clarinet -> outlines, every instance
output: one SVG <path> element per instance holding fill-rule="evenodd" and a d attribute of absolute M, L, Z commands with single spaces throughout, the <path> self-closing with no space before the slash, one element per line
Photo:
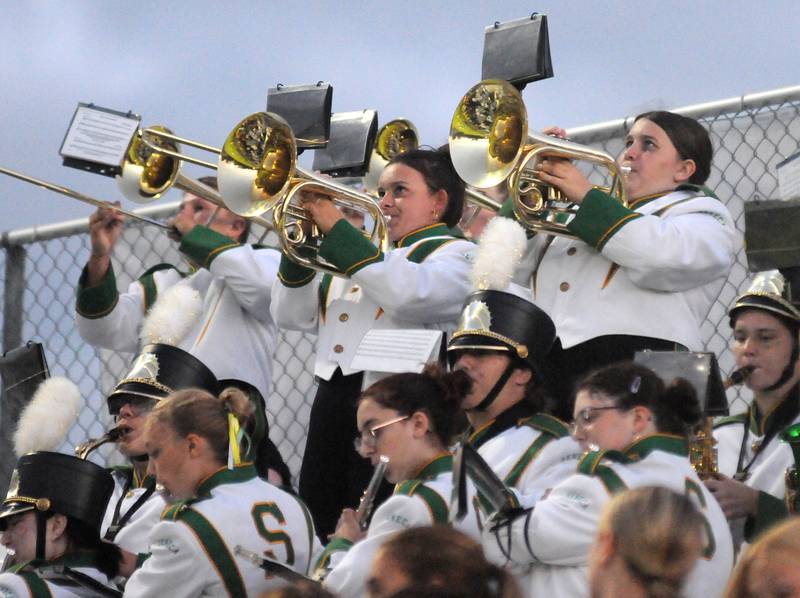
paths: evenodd
<path fill-rule="evenodd" d="M 383 455 L 381 455 L 368 485 L 363 494 L 356 512 L 356 516 L 359 526 L 362 531 L 366 530 L 368 526 L 369 520 L 374 504 L 375 498 L 389 462 L 389 458 Z"/>

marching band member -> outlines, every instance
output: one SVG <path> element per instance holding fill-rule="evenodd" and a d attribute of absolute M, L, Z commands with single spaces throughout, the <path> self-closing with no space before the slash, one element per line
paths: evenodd
<path fill-rule="evenodd" d="M 779 441 L 780 432 L 792 424 L 800 422 L 800 362 L 799 358 L 800 312 L 784 295 L 788 289 L 780 272 L 770 271 L 757 275 L 749 290 L 737 299 L 729 314 L 734 333 L 733 346 L 737 367 L 753 369 L 744 382 L 753 392 L 753 401 L 746 412 L 724 419 L 717 424 L 714 434 L 717 441 L 719 478 L 705 481 L 731 521 L 735 539 L 740 542 L 743 536 L 748 542 L 772 523 L 787 516 L 784 500 L 786 468 L 796 465 L 790 445 Z"/>
<path fill-rule="evenodd" d="M 658 110 L 638 115 L 625 140 L 625 147 L 617 162 L 631 171 L 624 178 L 628 199 L 628 207 L 593 185 L 570 161 L 543 160 L 539 177 L 559 189 L 580 208 L 567 227 L 578 239 L 536 234 L 531 241 L 528 255 L 516 281 L 533 287 L 535 303 L 553 318 L 561 342 L 554 352 L 556 388 L 566 406 L 572 398 L 572 386 L 585 371 L 601 365 L 632 358 L 637 350 L 701 349 L 700 326 L 733 265 L 740 240 L 728 210 L 704 185 L 711 171 L 712 147 L 707 131 L 694 119 Z M 551 128 L 545 132 L 564 137 L 563 129 Z M 570 417 L 569 409 L 561 415 Z"/>
<path fill-rule="evenodd" d="M 330 200 L 308 197 L 303 204 L 324 235 L 319 254 L 346 273 L 346 277 L 321 276 L 282 257 L 271 309 L 279 327 L 318 333 L 314 374 L 320 382 L 311 412 L 299 486 L 300 494 L 310 507 L 319 534 L 331 534 L 342 508 L 355 505 L 371 474 L 369 466 L 352 448 L 351 440 L 355 433 L 355 404 L 364 383 L 364 374 L 349 367 L 361 338 L 372 328 L 423 328 L 453 331 L 462 303 L 469 291 L 468 274 L 472 243 L 453 237 L 448 228 L 456 225 L 462 212 L 464 187 L 445 152 L 416 150 L 396 156 L 382 172 L 379 183 L 380 206 L 388 221 L 389 237 L 395 247 L 384 255 L 350 224 Z"/>
<path fill-rule="evenodd" d="M 236 544 L 265 554 L 302 574 L 307 573 L 313 554 L 320 549 L 309 514 L 300 500 L 259 478 L 252 464 L 240 462 L 240 436 L 255 408 L 243 392 L 232 388 L 224 391 L 219 398 L 199 389 L 178 391 L 156 405 L 147 418 L 144 435 L 146 449 L 157 480 L 175 503 L 162 514 L 162 520 L 150 533 L 150 556 L 128 581 L 124 593 L 131 596 L 253 596 L 286 583 L 270 576 L 254 564 L 233 555 Z"/>
<path fill-rule="evenodd" d="M 188 328 L 179 340 L 165 340 L 191 353 L 209 368 L 218 379 L 238 379 L 251 384 L 266 398 L 270 389 L 271 365 L 277 330 L 269 312 L 272 285 L 277 272 L 279 254 L 276 250 L 246 245 L 249 221 L 225 209 L 219 209 L 211 221 L 215 208 L 213 203 L 186 192 L 178 213 L 171 223 L 177 232 L 170 237 L 179 244 L 179 250 L 192 264 L 193 273 L 186 275 L 170 264 L 161 264 L 151 268 L 123 293 L 118 292 L 110 257 L 123 228 L 123 218 L 115 211 L 100 209 L 90 217 L 91 255 L 79 281 L 76 308 L 77 327 L 83 339 L 93 345 L 117 351 L 136 353 L 140 347 L 140 330 L 145 315 L 163 299 L 166 291 L 178 287 L 199 297 L 197 308 L 187 297 L 187 304 L 178 303 L 171 312 L 171 317 L 189 317 Z M 216 188 L 216 178 L 203 178 L 203 182 Z"/>
<path fill-rule="evenodd" d="M 589 580 L 591 595 L 595 598 L 673 598 L 681 595 L 681 588 L 701 555 L 705 540 L 705 520 L 689 498 L 662 487 L 650 486 L 626 491 L 612 499 L 604 509 L 599 525 L 598 533 L 591 550 Z"/>
<path fill-rule="evenodd" d="M 471 294 L 466 300 L 459 325 L 448 344 L 448 356 L 455 369 L 463 370 L 473 382 L 462 403 L 469 422 L 467 439 L 506 484 L 518 490 L 526 506 L 532 506 L 545 491 L 573 473 L 581 452 L 564 422 L 548 414 L 549 408 L 543 386 L 546 359 L 556 339 L 556 328 L 547 314 L 531 302 L 529 290 L 509 282 L 515 253 L 519 259 L 525 244 L 525 233 L 520 225 L 508 219 L 498 218 L 490 222 L 478 246 L 472 275 L 475 286 L 484 289 Z M 507 276 L 501 271 L 508 268 Z"/>
<path fill-rule="evenodd" d="M 518 564 L 533 563 L 530 591 L 535 596 L 588 596 L 587 571 L 591 544 L 596 533 L 602 509 L 615 493 L 631 488 L 661 486 L 691 497 L 705 518 L 706 535 L 703 556 L 690 576 L 684 594 L 691 598 L 707 598 L 721 595 L 723 580 L 729 575 L 733 560 L 733 548 L 729 528 L 719 505 L 694 472 L 689 461 L 686 437 L 688 430 L 701 416 L 694 389 L 685 381 L 677 380 L 667 387 L 652 371 L 631 362 L 605 367 L 592 373 L 579 384 L 575 404 L 573 435 L 584 449 L 590 450 L 580 461 L 577 472 L 553 488 L 550 493 L 522 515 L 489 531 L 484 540 L 484 547 L 492 554 Z"/>
<path fill-rule="evenodd" d="M 357 425 L 360 435 L 355 439 L 359 452 L 377 465 L 381 455 L 389 458 L 385 476 L 388 481 L 396 484 L 394 494 L 378 507 L 365 534 L 353 509 L 343 511 L 334 536 L 317 564 L 318 570 L 331 569 L 325 580 L 326 587 L 345 597 L 357 598 L 364 595 L 371 563 L 379 547 L 399 532 L 408 528 L 449 523 L 449 504 L 452 492 L 452 454 L 448 451 L 461 413 L 459 403 L 470 381 L 462 372 L 443 373 L 438 366 L 428 365 L 423 373 L 395 374 L 378 381 L 365 391 L 358 402 Z M 471 506 L 468 515 L 456 527 L 475 538 L 480 539 L 477 517 Z"/>
<path fill-rule="evenodd" d="M 166 505 L 160 493 L 155 492 L 155 476 L 148 474 L 148 460 L 144 440 L 144 425 L 148 414 L 158 402 L 175 390 L 194 387 L 213 392 L 218 388 L 216 378 L 201 362 L 185 351 L 165 344 L 152 344 L 146 346 L 134 363 L 132 370 L 119 382 L 108 398 L 108 407 L 120 434 L 116 442 L 117 450 L 130 461 L 130 465 L 110 469 L 116 485 L 103 521 L 101 532 L 105 540 L 113 542 L 126 551 L 135 555 L 147 553 L 149 545 L 148 536 L 153 527 L 160 521 L 161 514 Z"/>
<path fill-rule="evenodd" d="M 53 452 L 36 452 L 20 456 L 11 486 L 0 513 L 0 527 L 3 545 L 14 552 L 14 565 L 0 576 L 0 594 L 5 598 L 96 596 L 114 595 L 116 590 L 111 580 L 118 575 L 120 551 L 115 545 L 102 541 L 99 534 L 101 520 L 113 488 L 113 482 L 109 473 L 92 462 Z"/>

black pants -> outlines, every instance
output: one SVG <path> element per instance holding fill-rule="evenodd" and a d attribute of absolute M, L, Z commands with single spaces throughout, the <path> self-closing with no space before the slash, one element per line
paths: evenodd
<path fill-rule="evenodd" d="M 321 380 L 311 409 L 307 439 L 299 480 L 299 493 L 311 511 L 316 531 L 324 543 L 333 531 L 343 508 L 356 508 L 373 472 L 370 461 L 361 457 L 354 449 L 353 442 L 357 434 L 356 415 L 356 403 L 361 391 L 363 374 L 344 376 L 338 369 L 330 381 Z M 391 486 L 385 481 L 374 507 L 391 494 Z"/>
<path fill-rule="evenodd" d="M 632 360 L 636 352 L 646 349 L 657 351 L 666 351 L 687 350 L 682 346 L 668 340 L 626 335 L 606 335 L 591 339 L 567 349 L 563 349 L 558 339 L 549 356 L 548 378 L 546 382 L 550 392 L 556 403 L 554 414 L 567 422 L 573 419 L 574 394 L 575 385 L 590 371 L 616 362 Z"/>

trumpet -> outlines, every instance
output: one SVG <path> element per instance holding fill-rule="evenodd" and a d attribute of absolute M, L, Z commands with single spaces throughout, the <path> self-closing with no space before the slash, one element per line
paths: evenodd
<path fill-rule="evenodd" d="M 213 188 L 180 173 L 180 161 L 186 161 L 213 169 L 218 169 L 219 165 L 180 153 L 179 142 L 214 153 L 220 154 L 222 161 L 222 150 L 174 135 L 169 129 L 161 125 L 154 125 L 138 131 L 132 140 L 122 164 L 122 173 L 116 178 L 121 191 L 132 202 L 147 203 L 157 200 L 172 187 L 198 196 L 209 201 L 219 208 L 228 209 L 269 230 L 272 229 L 272 222 L 253 213 L 238 211 L 237 206 L 225 201 L 222 194 Z"/>
<path fill-rule="evenodd" d="M 314 175 L 297 166 L 297 145 L 291 128 L 280 116 L 259 111 L 246 117 L 231 131 L 222 149 L 215 148 L 151 128 L 143 130 L 143 142 L 155 153 L 217 169 L 220 191 L 229 210 L 252 219 L 273 209 L 273 224 L 283 250 L 290 259 L 307 267 L 336 275 L 344 274 L 318 255 L 322 235 L 312 220 L 299 203 L 301 193 L 315 193 L 328 196 L 341 207 L 368 213 L 372 218 L 372 228 L 364 234 L 384 252 L 388 247 L 388 227 L 378 204 L 371 196 Z M 156 137 L 197 147 L 218 153 L 220 157 L 217 165 L 187 156 L 155 142 Z"/>
<path fill-rule="evenodd" d="M 560 214 L 574 214 L 576 210 L 557 188 L 547 185 L 535 174 L 541 161 L 550 158 L 588 161 L 606 169 L 612 178 L 608 192 L 627 204 L 621 169 L 610 154 L 578 144 L 542 134 L 529 133 L 527 112 L 520 93 L 508 82 L 500 80 L 484 80 L 471 88 L 460 101 L 452 119 L 449 137 L 450 152 L 456 171 L 467 184 L 478 189 L 487 189 L 505 182 L 513 205 L 515 216 L 522 225 L 532 230 L 572 238 L 576 236 L 555 218 Z"/>
<path fill-rule="evenodd" d="M 395 119 L 385 124 L 378 132 L 370 157 L 368 169 L 363 178 L 363 185 L 366 192 L 372 195 L 376 195 L 380 175 L 385 167 L 393 158 L 402 153 L 416 149 L 419 145 L 419 137 L 416 127 L 407 119 Z"/>
<path fill-rule="evenodd" d="M 173 227 L 163 223 L 123 209 L 109 202 L 103 200 L 99 200 L 66 187 L 35 178 L 7 168 L 0 166 L 0 174 L 4 174 L 64 195 L 95 207 L 108 209 L 153 226 L 172 231 Z"/>
<path fill-rule="evenodd" d="M 95 439 L 90 439 L 76 446 L 74 450 L 76 456 L 83 460 L 86 460 L 92 452 L 104 444 L 117 441 L 122 435 L 122 431 L 121 427 L 114 427 L 106 432 L 103 436 Z"/>

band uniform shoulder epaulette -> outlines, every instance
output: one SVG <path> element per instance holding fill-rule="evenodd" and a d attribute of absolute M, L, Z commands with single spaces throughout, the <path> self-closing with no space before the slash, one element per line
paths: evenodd
<path fill-rule="evenodd" d="M 542 432 L 558 438 L 569 436 L 569 429 L 566 423 L 552 415 L 540 413 L 521 420 L 518 424 L 518 427 L 527 426 Z"/>
<path fill-rule="evenodd" d="M 578 473 L 598 478 L 606 487 L 609 493 L 613 494 L 625 490 L 627 486 L 611 467 L 603 463 L 605 461 L 611 461 L 621 463 L 629 462 L 627 458 L 622 452 L 611 450 L 604 451 L 591 451 L 582 456 L 579 462 L 577 469 Z"/>
<path fill-rule="evenodd" d="M 419 498 L 425 502 L 429 509 L 434 523 L 441 524 L 447 524 L 449 521 L 449 510 L 447 502 L 442 498 L 440 494 L 431 488 L 425 485 L 423 480 L 407 480 L 396 485 L 394 490 L 394 494 L 399 495 L 414 496 Z"/>
<path fill-rule="evenodd" d="M 734 424 L 743 424 L 748 421 L 748 417 L 747 413 L 740 413 L 734 415 L 723 417 L 718 420 L 714 422 L 714 429 Z"/>

